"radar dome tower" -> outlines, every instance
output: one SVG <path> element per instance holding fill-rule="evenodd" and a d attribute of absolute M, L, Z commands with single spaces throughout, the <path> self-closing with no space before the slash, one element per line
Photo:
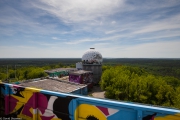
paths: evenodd
<path fill-rule="evenodd" d="M 91 48 L 83 54 L 82 59 L 82 64 L 83 70 L 92 71 L 93 73 L 93 83 L 97 84 L 100 80 L 101 79 L 102 71 L 102 63 L 103 61 L 101 53 L 95 50 L 95 48 Z"/>

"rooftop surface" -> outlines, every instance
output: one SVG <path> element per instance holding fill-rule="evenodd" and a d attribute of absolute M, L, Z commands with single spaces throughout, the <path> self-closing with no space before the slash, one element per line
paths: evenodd
<path fill-rule="evenodd" d="M 45 72 L 50 73 L 56 72 L 67 71 L 76 71 L 78 69 L 74 68 L 56 68 L 58 69 L 45 70 Z"/>
<path fill-rule="evenodd" d="M 88 85 L 74 83 L 66 81 L 55 79 L 44 79 L 42 80 L 32 81 L 20 83 L 21 86 L 29 87 L 33 87 L 37 88 L 42 89 L 53 91 L 66 93 L 70 93 L 78 89 L 86 87 Z"/>
<path fill-rule="evenodd" d="M 87 73 L 92 73 L 92 71 L 79 70 L 78 71 L 74 71 L 69 73 L 71 75 L 79 75 Z"/>

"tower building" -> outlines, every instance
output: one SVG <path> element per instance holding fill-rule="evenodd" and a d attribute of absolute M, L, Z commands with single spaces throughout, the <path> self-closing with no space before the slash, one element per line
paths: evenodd
<path fill-rule="evenodd" d="M 91 48 L 83 54 L 82 59 L 82 69 L 88 71 L 92 71 L 93 73 L 93 83 L 97 84 L 100 80 L 101 79 L 102 71 L 102 63 L 103 61 L 101 53 L 95 50 L 95 48 Z"/>

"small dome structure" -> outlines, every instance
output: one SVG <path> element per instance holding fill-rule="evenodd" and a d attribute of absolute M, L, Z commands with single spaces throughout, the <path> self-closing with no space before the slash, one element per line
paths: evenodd
<path fill-rule="evenodd" d="M 101 64 L 103 60 L 102 57 L 101 53 L 99 53 L 99 52 L 94 49 L 96 48 L 91 48 L 83 54 L 82 59 L 83 64 Z"/>

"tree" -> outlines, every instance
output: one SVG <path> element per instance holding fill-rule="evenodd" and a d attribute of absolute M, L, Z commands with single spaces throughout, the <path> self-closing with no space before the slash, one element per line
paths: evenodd
<path fill-rule="evenodd" d="M 176 86 L 175 84 L 179 83 L 176 78 L 169 77 L 155 76 L 137 67 L 123 66 L 116 66 L 105 70 L 102 75 L 100 83 L 101 88 L 106 91 L 105 94 L 107 98 L 121 100 L 131 101 L 157 105 L 170 106 L 175 106 L 175 104 L 179 104 L 177 102 L 180 98 L 180 96 L 176 94 L 180 92 L 180 87 L 175 90 Z"/>
<path fill-rule="evenodd" d="M 0 80 L 2 80 L 2 81 L 6 79 L 7 77 L 8 76 L 4 73 L 0 73 Z"/>

